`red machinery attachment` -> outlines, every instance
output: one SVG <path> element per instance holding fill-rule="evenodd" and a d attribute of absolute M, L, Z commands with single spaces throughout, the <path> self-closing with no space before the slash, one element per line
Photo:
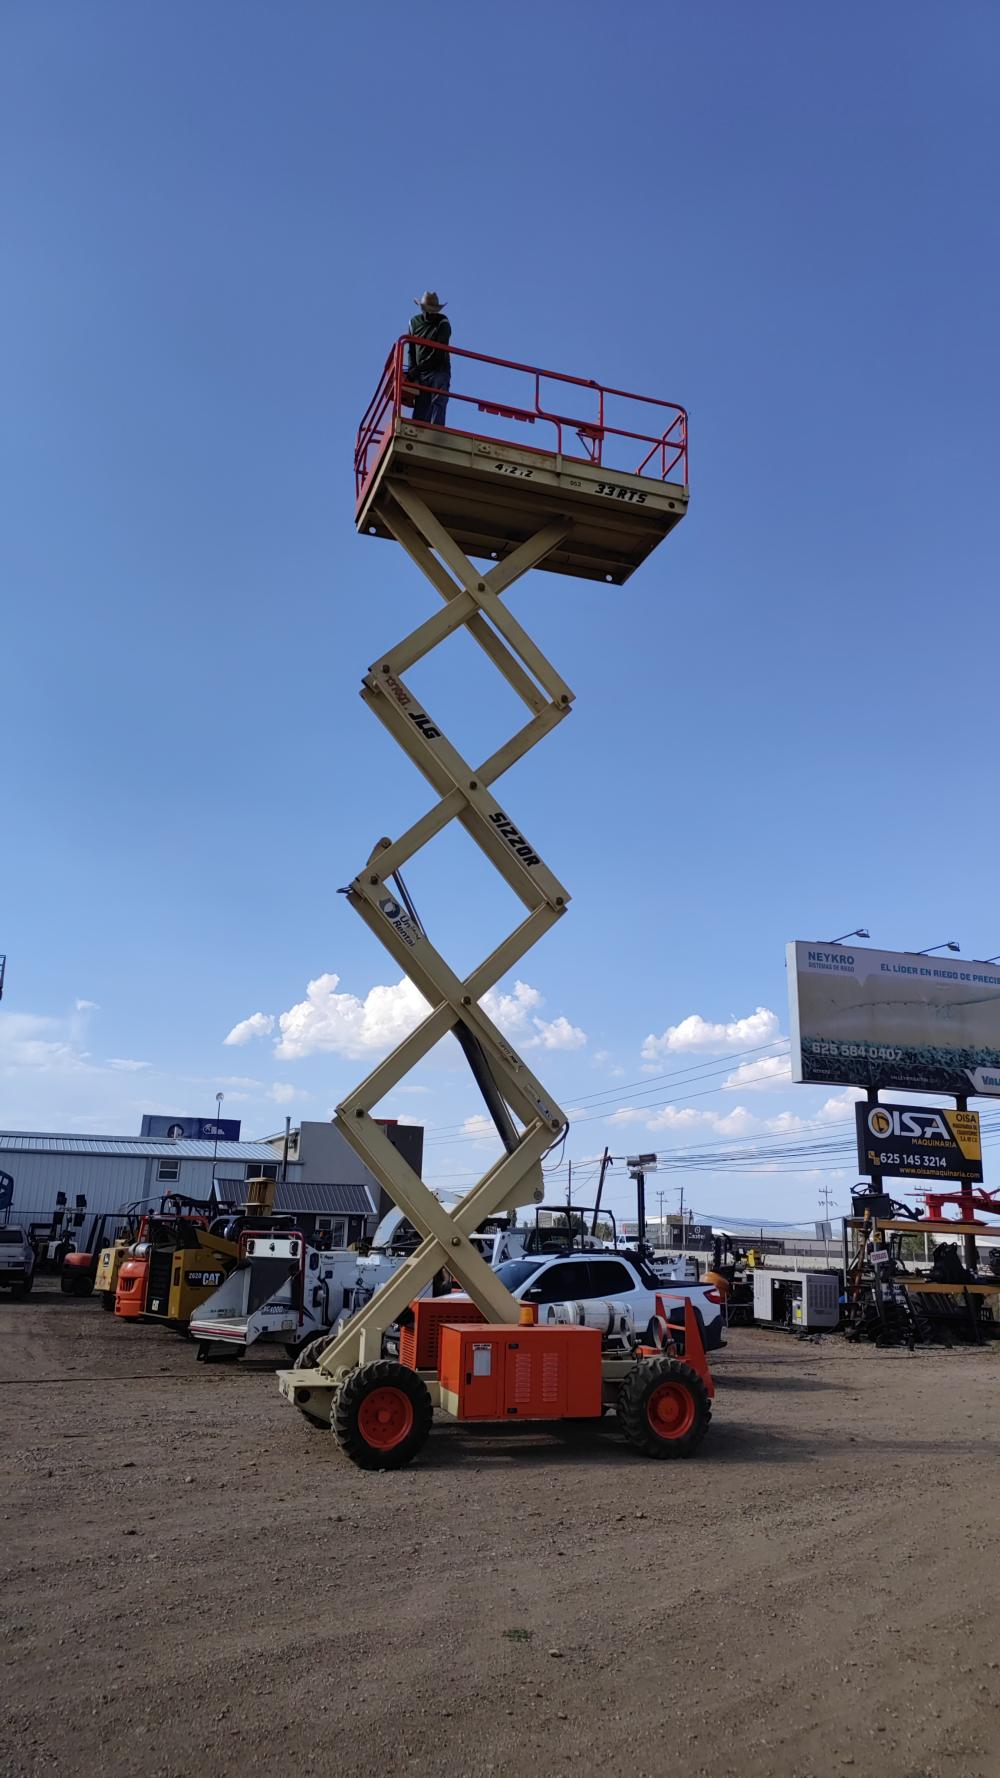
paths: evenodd
<path fill-rule="evenodd" d="M 1000 1193 L 968 1185 L 964 1185 L 951 1192 L 923 1192 L 929 1218 L 933 1220 L 944 1220 L 943 1205 L 948 1204 L 958 1205 L 960 1212 L 959 1222 L 970 1223 L 977 1221 L 973 1213 L 977 1209 L 983 1210 L 1000 1217 Z M 984 1230 L 988 1230 L 991 1226 L 983 1223 Z"/>

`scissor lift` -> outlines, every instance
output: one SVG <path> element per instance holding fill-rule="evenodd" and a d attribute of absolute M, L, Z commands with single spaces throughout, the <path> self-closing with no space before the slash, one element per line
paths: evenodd
<path fill-rule="evenodd" d="M 366 1467 L 395 1466 L 413 1456 L 429 1430 L 432 1406 L 456 1406 L 439 1373 L 383 1360 L 383 1336 L 444 1267 L 470 1296 L 476 1323 L 492 1323 L 521 1353 L 555 1330 L 525 1327 L 517 1304 L 469 1239 L 485 1218 L 543 1198 L 542 1158 L 567 1130 L 566 1115 L 480 1005 L 482 998 L 565 913 L 570 895 L 493 792 L 494 783 L 570 713 L 574 693 L 501 598 L 532 567 L 621 584 L 683 517 L 687 506 L 687 421 L 682 408 L 451 347 L 454 378 L 448 416 L 470 426 L 416 424 L 408 415 L 415 391 L 405 375 L 406 335 L 393 346 L 355 447 L 358 531 L 398 541 L 439 594 L 444 606 L 376 660 L 364 678 L 361 696 L 431 784 L 438 801 L 399 838 L 382 840 L 346 892 L 349 901 L 429 1004 L 424 1021 L 336 1108 L 337 1127 L 423 1238 L 410 1258 L 338 1335 L 279 1377 L 282 1392 L 314 1425 L 332 1425 L 346 1453 Z M 448 1032 L 458 1029 L 473 1048 L 517 1126 L 505 1117 L 507 1151 L 449 1211 L 399 1155 L 373 1117 L 372 1110 Z M 477 968 L 461 978 L 429 940 L 398 877 L 411 858 L 452 820 L 458 820 L 525 906 L 525 917 Z M 407 672 L 463 626 L 527 708 L 527 720 L 505 744 L 480 763 L 467 762 L 406 683 Z M 686 1454 L 704 1431 L 711 1387 L 693 1317 L 689 1315 L 687 1381 L 664 1371 L 648 1424 L 677 1449 L 651 1454 Z M 593 1370 L 591 1329 L 564 1328 L 555 1367 Z M 636 1369 L 636 1360 L 600 1357 L 596 1410 Z M 668 1352 L 659 1367 L 679 1364 Z M 484 571 L 469 556 L 491 560 Z"/>

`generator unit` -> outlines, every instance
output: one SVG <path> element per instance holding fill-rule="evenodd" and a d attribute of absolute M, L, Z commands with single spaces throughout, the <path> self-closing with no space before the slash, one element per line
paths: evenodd
<path fill-rule="evenodd" d="M 753 1313 L 755 1322 L 803 1330 L 836 1328 L 840 1318 L 840 1279 L 838 1274 L 830 1273 L 780 1271 L 758 1268 L 754 1273 L 754 1296 Z"/>

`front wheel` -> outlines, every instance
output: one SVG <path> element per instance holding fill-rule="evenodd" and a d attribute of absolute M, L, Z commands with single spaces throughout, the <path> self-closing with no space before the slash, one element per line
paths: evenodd
<path fill-rule="evenodd" d="M 33 1284 L 33 1275 L 20 1281 L 12 1287 L 12 1294 L 18 1298 L 22 1298 L 26 1296 L 31 1292 Z"/>
<path fill-rule="evenodd" d="M 102 1291 L 100 1294 L 102 1311 L 113 1313 L 115 1308 L 115 1293 L 112 1291 Z"/>
<path fill-rule="evenodd" d="M 351 1372 L 337 1391 L 333 1404 L 331 1422 L 337 1443 L 354 1464 L 365 1469 L 382 1470 L 399 1468 L 413 1460 L 423 1446 L 431 1428 L 433 1413 L 431 1399 L 425 1384 L 414 1371 L 395 1361 L 382 1359 L 361 1366 Z"/>
<path fill-rule="evenodd" d="M 689 1366 L 675 1358 L 661 1357 L 640 1362 L 623 1384 L 619 1394 L 618 1415 L 624 1436 L 642 1454 L 655 1458 L 686 1458 L 694 1454 L 707 1431 L 711 1416 L 710 1398 L 701 1377 Z"/>

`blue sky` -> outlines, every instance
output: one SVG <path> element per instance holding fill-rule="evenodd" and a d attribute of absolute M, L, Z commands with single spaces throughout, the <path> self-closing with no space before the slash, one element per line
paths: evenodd
<path fill-rule="evenodd" d="M 503 1014 L 553 1092 L 578 1113 L 566 1150 L 585 1181 L 598 1150 L 744 1144 L 723 1171 L 692 1174 L 687 1200 L 706 1210 L 813 1217 L 824 1180 L 842 1203 L 853 1174 L 849 1153 L 797 1157 L 796 1138 L 849 1140 L 848 1108 L 782 1077 L 732 1079 L 740 1065 L 782 1055 L 785 941 L 866 925 L 885 948 L 958 938 L 967 957 L 1000 951 L 990 716 L 995 705 L 997 12 L 988 4 L 709 7 L 511 1 L 500 13 L 441 0 L 422 45 L 412 6 L 203 1 L 15 0 L 6 7 L 0 95 L 0 196 L 9 261 L 0 299 L 3 376 L 4 761 L 0 1125 L 132 1131 L 144 1109 L 212 1112 L 216 1090 L 250 1134 L 330 1111 L 407 1014 L 395 971 L 335 890 L 427 804 L 427 790 L 356 697 L 376 651 L 432 610 L 434 596 L 397 548 L 353 533 L 351 443 L 387 349 L 427 284 L 447 296 L 457 343 L 678 400 L 691 411 L 691 513 L 625 590 L 538 575 L 511 599 L 578 693 L 574 717 L 504 781 L 503 800 L 574 894 L 571 912 L 522 967 Z M 423 915 L 451 959 L 467 967 L 504 931 L 513 907 L 471 845 L 447 838 L 410 875 Z M 428 1122 L 428 1177 L 470 1178 L 491 1152 L 464 1123 L 480 1111 L 457 1054 L 441 1053 L 386 1110 Z M 463 750 L 509 733 L 512 711 L 472 655 L 457 648 L 412 676 Z M 750 1138 L 789 1138 L 781 1171 L 759 1171 Z M 258 1012 L 272 1029 L 226 1046 L 227 1032 Z"/>

